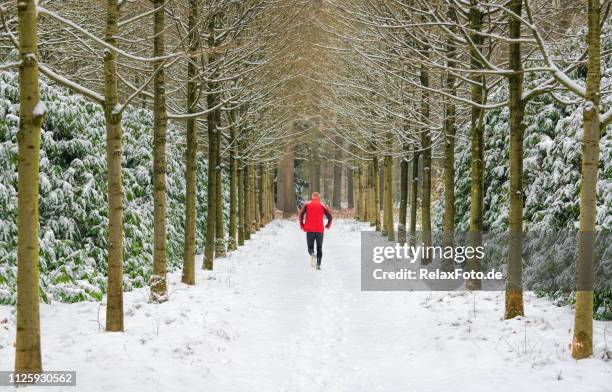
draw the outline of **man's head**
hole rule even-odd
[[[313,199],[320,200],[320,194],[318,192],[314,192],[313,191],[312,196],[311,198]]]

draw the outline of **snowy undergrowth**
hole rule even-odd
[[[580,181],[581,177],[582,109],[579,104],[568,105],[559,103],[546,94],[532,100],[526,108],[524,144],[524,226],[526,231],[545,232],[573,231],[578,230]],[[485,112],[485,131],[484,226],[486,231],[504,232],[507,228],[509,181],[509,109],[505,108]],[[612,127],[608,126],[602,134],[600,141],[600,164],[597,188],[597,229],[608,234],[612,231]],[[547,264],[545,269],[536,264],[529,265],[523,279],[529,287],[567,288],[574,286],[576,252],[569,254],[566,249],[553,260],[541,260]],[[465,232],[469,229],[470,189],[470,142],[456,144],[456,157],[455,187],[456,225],[458,231]],[[600,261],[596,268],[596,286],[595,317],[612,319],[612,292],[609,287],[612,280],[612,265],[608,243],[601,244],[608,249],[606,263]],[[555,49],[561,57],[572,58],[580,51],[581,43],[573,38]],[[608,56],[602,63],[602,86],[612,85],[612,56]],[[526,89],[535,88],[550,76],[545,73],[527,76]],[[612,26],[607,26],[603,31],[602,50],[612,50]],[[507,98],[507,85],[503,85],[491,93],[491,101],[502,101]],[[436,227],[442,227],[443,204],[441,196],[435,210]],[[565,290],[545,292],[563,301],[572,300]],[[612,94],[607,94],[602,100],[603,112],[612,106]],[[586,72],[580,68],[571,74],[583,85]],[[577,98],[568,94],[560,94],[567,102]],[[460,130],[464,135],[470,135],[467,125]]]
[[[225,258],[215,260],[215,272],[197,270],[197,286],[189,287],[180,282],[180,271],[169,274],[169,301],[162,304],[150,304],[145,287],[125,294],[125,333],[104,333],[104,303],[91,302],[42,304],[41,309],[42,352],[45,370],[77,370],[77,390],[90,392],[123,391],[190,391],[257,392],[306,391],[311,392],[438,391],[513,392],[518,390],[544,392],[609,392],[612,375],[612,322],[594,321],[594,357],[578,361],[572,359],[569,347],[572,337],[573,311],[569,306],[559,307],[530,293],[525,294],[526,317],[503,320],[504,292],[361,292],[360,287],[360,232],[371,227],[353,221],[337,219],[325,234],[322,271],[312,270],[307,256],[305,238],[296,221],[275,220],[256,234],[245,245]],[[0,305],[0,369],[12,369],[14,355],[15,321],[12,307]]]
[[[526,108],[524,144],[524,184],[525,192],[524,221],[528,230],[578,229],[580,180],[581,176],[582,109],[579,104],[562,104],[548,95],[541,95],[530,101]],[[509,176],[509,109],[506,107],[485,112],[485,172],[484,221],[485,229],[503,231],[507,228]],[[600,165],[597,189],[597,229],[612,231],[612,127],[608,126],[602,133],[600,141]],[[469,227],[470,165],[470,142],[456,144],[455,194],[457,211],[456,226],[459,231],[467,231]],[[608,56],[602,65],[602,86],[612,85],[612,56]],[[549,78],[547,73],[528,75],[526,90],[536,87]],[[507,84],[501,84],[491,95],[491,101],[502,101],[507,98]],[[602,40],[602,50],[612,50],[612,26],[608,26]],[[601,103],[603,112],[612,106],[612,94],[606,94]],[[575,42],[570,41],[560,50],[565,53],[578,50]],[[579,83],[584,84],[585,72],[581,69],[573,72]],[[568,102],[577,98],[569,94],[559,94]],[[469,123],[460,130],[462,134],[469,135]],[[443,207],[439,204],[437,218],[441,222]]]
[[[107,252],[107,219],[105,121],[102,108],[78,95],[71,95],[66,90],[49,85],[43,80],[41,84],[42,99],[48,109],[41,135],[39,225],[40,248],[41,292],[44,301],[52,299],[71,302],[83,300],[101,299],[106,286]],[[125,255],[124,259],[125,285],[126,290],[142,286],[148,279],[152,269],[153,233],[152,160],[153,119],[150,111],[128,107],[123,116],[123,166]],[[0,303],[14,303],[16,286],[17,220],[17,172],[18,92],[17,75],[0,72]],[[167,159],[168,242],[169,267],[174,270],[182,260],[185,190],[184,135],[170,123],[168,130]],[[197,188],[197,238],[198,248],[202,249],[205,236],[206,190],[206,173],[205,160],[201,156],[198,161]]]

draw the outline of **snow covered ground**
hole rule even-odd
[[[527,295],[526,318],[503,321],[503,294],[490,292],[360,292],[360,230],[370,229],[356,222],[337,220],[325,236],[322,272],[311,269],[306,254],[304,237],[295,221],[275,221],[262,230],[245,246],[225,259],[217,260],[214,273],[198,271],[196,288],[180,284],[180,272],[170,275],[170,301],[160,305],[148,304],[146,289],[125,293],[126,333],[104,333],[104,308],[93,302],[86,303],[41,305],[43,360],[45,370],[77,370],[77,388],[46,388],[41,390],[94,391],[222,391],[462,391],[612,391],[612,362],[601,359],[612,347],[612,322],[595,322],[595,357],[577,362],[569,354],[573,317],[571,308],[556,307],[546,300]],[[0,309],[0,371],[13,368],[15,326],[11,308],[3,305]]]

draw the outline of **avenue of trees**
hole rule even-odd
[[[185,197],[183,283],[194,285],[196,268],[213,269],[214,260],[239,246],[274,217],[274,171],[283,147],[278,142],[285,134],[286,109],[279,94],[290,75],[291,60],[285,53],[292,27],[288,23],[303,11],[292,2],[274,1],[200,1],[48,1],[20,0],[2,3],[0,10],[4,62],[1,71],[18,70],[20,95],[18,146],[18,245],[16,371],[33,372],[42,370],[39,316],[39,267],[38,198],[41,130],[47,109],[41,99],[39,83],[42,77],[89,99],[103,108],[106,122],[106,146],[108,221],[106,331],[124,330],[123,315],[124,190],[122,186],[122,114],[129,105],[147,108],[153,111],[153,197],[154,201],[153,274],[149,281],[151,301],[162,302],[168,300],[166,282],[167,260],[166,140],[168,120],[184,129],[186,190]],[[206,228],[196,227],[196,187],[207,186]],[[196,183],[196,154],[207,155],[209,177],[206,185]],[[196,266],[195,231],[206,230],[205,258],[202,266]],[[225,175],[229,176],[229,222],[226,226],[221,184]]]
[[[310,69],[303,90],[313,90],[317,116],[309,118],[307,124],[312,130],[309,147],[301,154],[314,158],[306,163],[317,167],[307,169],[311,190],[320,190],[320,173],[326,169],[326,163],[316,161],[317,156],[341,160],[348,169],[346,183],[351,183],[356,219],[369,222],[392,241],[414,242],[417,235],[424,246],[431,244],[433,231],[442,231],[445,244],[452,244],[460,217],[456,216],[456,150],[461,145],[469,145],[469,171],[468,240],[473,246],[482,243],[482,233],[492,228],[485,226],[485,134],[487,113],[502,110],[508,125],[509,143],[507,217],[508,244],[505,319],[524,315],[522,242],[525,223],[524,149],[527,112],[531,104],[544,95],[560,105],[575,105],[582,113],[581,161],[579,203],[579,246],[576,271],[575,324],[572,354],[575,358],[588,357],[592,352],[593,288],[595,232],[603,228],[597,222],[597,187],[600,162],[600,138],[608,132],[612,117],[612,107],[603,104],[610,95],[610,1],[555,1],[517,0],[488,2],[475,0],[419,1],[330,0],[320,13],[308,43],[325,68]],[[442,217],[439,227],[433,227],[434,208],[432,195],[441,189],[444,197],[438,201]],[[434,160],[440,161],[440,184],[433,188]],[[481,281],[473,280],[465,284],[471,290],[481,289]],[[471,270],[479,270],[478,262],[471,258],[466,265]],[[395,222],[393,207],[399,206],[399,221]],[[392,190],[399,180],[399,198]]]
[[[521,248],[524,224],[523,154],[527,109],[538,97],[547,96],[563,105],[576,105],[582,109],[581,179],[579,213],[580,244],[576,282],[593,281],[600,141],[612,121],[612,108],[606,104],[612,88],[602,82],[612,51],[601,43],[609,30],[612,1],[468,0],[119,0],[93,1],[5,0],[0,6],[2,71],[18,71],[19,77],[17,302],[16,372],[42,371],[39,313],[39,172],[41,131],[47,110],[40,97],[40,80],[57,84],[103,108],[105,118],[108,219],[106,331],[123,332],[124,192],[122,184],[122,114],[130,106],[144,107],[153,114],[153,274],[148,282],[152,302],[167,302],[167,132],[169,121],[181,129],[185,146],[185,197],[182,283],[196,285],[196,269],[213,270],[215,260],[236,249],[273,218],[277,206],[286,218],[295,214],[300,193],[318,191],[335,208],[354,208],[354,218],[371,224],[394,242],[416,241],[418,230],[423,245],[431,245],[434,231],[442,231],[445,243],[452,244],[456,230],[456,152],[459,145],[469,145],[469,242],[480,245],[484,230],[485,117],[490,111],[507,110],[509,153],[507,229],[509,233],[505,318],[524,315]],[[572,355],[578,359],[592,355],[593,289],[584,284],[576,292]],[[197,227],[196,190],[206,186],[206,227]],[[207,184],[196,183],[197,157],[206,156],[208,173]],[[206,231],[203,265],[196,265],[196,232]],[[437,187],[442,191],[440,228],[435,223]],[[228,180],[229,206],[224,206],[223,185]],[[469,290],[480,290],[480,280],[466,282]],[[478,270],[477,260],[470,259],[467,268]],[[394,206],[399,205],[399,219],[395,222]],[[568,51],[561,42],[576,42]],[[436,161],[441,163],[437,182]]]

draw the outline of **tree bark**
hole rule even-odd
[[[217,140],[216,145],[216,158],[217,164],[215,172],[217,188],[216,189],[216,221],[215,228],[216,232],[215,247],[215,257],[218,258],[226,257],[225,228],[225,222],[223,192],[223,175],[222,171],[223,161],[221,154],[221,146],[223,138],[222,131],[217,128],[216,136]],[[220,125],[221,115],[220,109],[216,109],[216,123]]]
[[[124,327],[123,322],[123,215],[122,168],[122,138],[121,115],[114,112],[118,102],[118,84],[116,54],[112,51],[106,51],[104,55],[104,88],[105,102],[104,107],[106,124],[107,142],[106,147],[108,178],[107,176],[109,223],[108,246],[108,272],[106,322],[106,331],[123,331]],[[115,38],[118,34],[118,26],[119,12],[117,0],[109,0],[107,4],[107,18],[105,36],[105,42],[116,47],[117,42]]]
[[[454,165],[455,156],[454,152],[455,148],[455,105],[449,98],[445,111],[445,148],[444,171],[444,212],[443,227],[444,225],[443,241],[445,247],[454,246],[455,212],[455,204],[454,181],[455,170]],[[453,262],[453,258],[445,259],[443,261],[443,267],[446,272],[452,270]],[[454,80],[450,81],[451,77],[450,74],[447,78],[447,87],[454,86]],[[452,88],[451,94],[454,94],[454,88]]]
[[[422,131],[421,137],[422,159],[422,168],[423,172],[421,186],[422,186],[421,197],[421,233],[423,246],[428,247],[432,245],[431,218],[431,164],[432,160],[431,143],[431,134],[429,129]],[[428,121],[430,113],[429,92],[422,89],[421,115],[424,122]],[[429,87],[429,73],[425,65],[422,65],[420,72],[420,81],[423,86]],[[428,252],[424,252],[421,262],[423,264],[427,264],[431,262]]]
[[[276,212],[275,203],[275,196],[276,192],[275,187],[275,173],[276,171],[270,167],[269,172],[269,185],[270,183],[269,192],[269,205],[270,217],[270,221],[275,219],[275,210]]]
[[[331,179],[329,175],[329,166],[325,160],[320,163],[322,181],[323,183],[321,199],[329,202],[332,198],[330,182]]]
[[[260,223],[263,228],[268,222],[268,173],[267,166],[264,162],[260,167],[261,179],[260,177],[261,201],[261,205],[259,213],[261,217]]]
[[[251,188],[250,186],[251,194],[251,211],[252,223],[251,229],[252,233],[258,232],[259,228],[259,210],[258,193],[257,168],[257,164],[252,164],[250,168],[250,174]]]
[[[279,165],[278,176],[278,180],[277,193],[279,206],[283,213],[283,218],[290,218],[296,211],[295,191],[294,184],[294,159],[293,146],[289,145],[282,160]]]
[[[317,192],[321,193],[321,165],[319,161],[319,155],[318,148],[315,143],[315,157],[313,163],[314,170],[313,187],[313,191],[311,192]]]
[[[216,111],[212,111],[207,114],[208,154],[208,175],[207,198],[207,225],[205,251],[203,266],[204,270],[212,270],[214,261],[215,253],[216,219],[217,175],[216,177],[217,157],[217,134]],[[207,107],[210,109],[216,106],[217,101],[215,92],[216,88],[215,82],[207,81]],[[215,16],[211,15],[208,25],[208,47],[215,48]],[[216,59],[215,51],[211,51],[208,56],[208,64],[213,66]]]
[[[270,174],[269,165],[266,163],[263,170],[264,176],[263,180],[264,182],[264,190],[265,188],[263,204],[264,212],[264,224],[268,224],[272,219],[272,211],[270,201],[271,197],[271,189]]]
[[[309,171],[309,193],[311,194],[314,192],[321,192],[320,185],[320,174],[319,154],[317,142],[316,141],[311,143],[310,148]]]
[[[393,194],[392,190],[393,180],[393,160],[392,156],[388,155],[384,157],[384,197],[385,199],[384,204],[384,219],[385,229],[389,241],[395,241],[393,213]]]
[[[231,144],[229,152],[230,180],[230,203],[229,207],[230,212],[229,219],[229,235],[227,247],[227,251],[232,251],[237,249],[237,244],[236,240],[237,234],[237,193],[238,175],[236,155],[238,146],[236,136],[236,130],[233,124],[230,129],[230,144]]]
[[[508,45],[508,56],[510,68],[514,73],[508,76],[509,88],[509,106],[510,148],[509,171],[509,203],[508,226],[509,232],[508,255],[508,267],[505,297],[505,318],[509,319],[524,315],[522,285],[522,249],[523,215],[523,140],[525,127],[523,123],[524,113],[524,103],[522,99],[523,91],[523,81],[521,47],[519,40],[521,36],[521,21],[508,14],[508,36],[511,40]],[[522,0],[511,0],[509,6],[510,11],[520,16],[522,11]]]
[[[380,182],[378,178],[380,171],[378,157],[374,156],[372,160],[372,167],[373,189],[373,209],[372,209],[375,227],[376,231],[382,231],[380,211],[379,206],[380,208],[381,193]]]
[[[265,204],[264,200],[265,190],[265,182],[264,175],[263,164],[259,164],[257,167],[257,185],[258,193],[257,191],[258,220],[257,227],[260,228],[264,225],[265,219]]]
[[[243,176],[244,190],[244,223],[243,227],[244,233],[244,239],[249,241],[251,232],[251,199],[250,170],[250,166],[244,162]]]
[[[342,159],[342,151],[339,146],[342,142],[342,139],[340,137],[336,137],[335,159],[333,167],[333,191],[332,206],[336,209],[340,209],[341,207],[342,178],[342,166],[339,164]]]
[[[256,196],[257,192],[256,185],[256,168],[254,164],[249,164],[249,202],[250,210],[249,214],[250,218],[250,232],[255,233],[258,229],[258,205]]]
[[[420,153],[416,149],[416,147],[413,147],[412,161],[411,165],[412,171],[412,178],[410,190],[410,221],[409,238],[410,245],[416,245],[416,228],[418,196],[419,174],[419,163]]]
[[[481,246],[483,226],[483,203],[484,191],[483,187],[484,173],[484,130],[483,121],[484,111],[476,106],[471,106],[471,178],[469,244],[474,248]],[[471,31],[471,40],[477,46],[481,46],[484,40],[483,36],[479,33],[482,29],[483,15],[477,0],[470,0],[469,17],[469,27]],[[478,103],[484,103],[484,77],[480,74],[474,74],[471,78],[474,83],[471,86],[471,101]],[[480,70],[482,66],[477,56],[476,49],[469,47],[471,69]],[[467,259],[467,271],[480,271],[480,261],[473,256]],[[468,279],[465,287],[470,290],[480,290],[482,282],[477,279]]]
[[[239,161],[238,174],[238,237],[238,246],[244,245],[245,237],[245,205],[245,192],[244,169],[241,163]]]
[[[455,100],[446,98],[445,109],[444,130],[445,134],[444,185],[444,216],[443,227],[444,225],[443,241],[445,247],[454,247],[455,211],[455,197],[454,182],[455,170],[454,163],[455,159],[456,111]],[[456,64],[457,48],[453,42],[452,38],[448,37],[446,42],[447,64],[449,68],[455,68]],[[445,87],[449,94],[456,95],[456,77],[451,71],[446,74]],[[446,257],[443,261],[443,269],[450,272],[453,268],[454,260]],[[455,8],[449,7],[448,13],[449,19],[456,22]]]
[[[358,216],[360,221],[365,222],[367,219],[367,206],[366,202],[367,198],[366,192],[367,192],[365,172],[363,162],[359,161],[357,166],[358,170],[358,200]]]
[[[274,170],[268,167],[266,176],[267,182],[267,207],[268,223],[274,219]]]
[[[601,126],[599,118],[600,104],[601,66],[601,8],[599,0],[588,0],[588,64],[585,101],[583,109],[582,175],[580,194],[580,215],[579,256],[577,266],[577,279],[574,331],[572,346],[572,356],[578,360],[592,355],[593,339],[593,289],[595,234],[596,226],[596,191],[600,150],[599,145]]]
[[[409,163],[406,157],[402,157],[400,164],[400,205],[398,227],[398,237],[397,239],[400,244],[406,243],[407,206],[408,200],[408,185],[409,181],[408,174],[408,167]]]
[[[152,302],[163,302],[167,300],[167,284],[166,280],[167,264],[167,219],[166,212],[167,208],[166,197],[166,164],[165,160],[166,146],[167,116],[166,108],[165,85],[164,61],[155,61],[153,65],[156,73],[154,79],[154,139],[153,154],[154,158],[153,167],[154,202],[154,239],[153,274],[150,279],[151,289],[150,293]],[[165,0],[154,0],[153,5],[156,10],[154,14],[154,57],[163,57],[165,50]]]
[[[385,176],[384,169],[385,169],[384,162],[384,157],[383,159],[383,163],[381,167],[380,162],[379,163],[379,170],[377,171],[379,199],[378,200],[378,206],[380,211],[384,211],[385,191],[384,180]],[[384,229],[384,223],[383,225],[383,231]]]
[[[196,242],[196,221],[197,217],[196,200],[197,148],[197,124],[195,118],[189,118],[186,123],[186,136],[187,140],[186,153],[186,206],[184,230],[185,234],[182,277],[182,282],[189,285],[195,285],[195,264]],[[198,85],[195,79],[197,75],[197,67],[195,63],[195,59],[189,59],[187,65],[187,113],[192,113],[196,112],[197,104],[197,91]],[[193,54],[197,53],[199,49],[199,41],[197,35],[196,28],[198,20],[198,0],[189,0],[189,14],[188,25],[189,31],[188,40],[190,52]]]
[[[38,373],[42,372],[40,336],[39,291],[39,246],[38,235],[39,163],[42,123],[45,113],[41,107],[38,76],[37,22],[36,5],[35,0],[27,0],[18,2],[19,59],[21,63],[19,68],[20,114],[18,140],[18,223],[17,320],[15,351],[15,372]]]
[[[346,172],[346,184],[347,204],[347,208],[352,210],[355,206],[355,202],[354,201],[355,197],[354,186],[354,172],[352,168],[351,167],[347,167]]]
[[[370,159],[365,165],[364,171],[365,191],[365,220],[369,222],[371,226],[375,226],[374,207],[374,185],[373,164]]]

